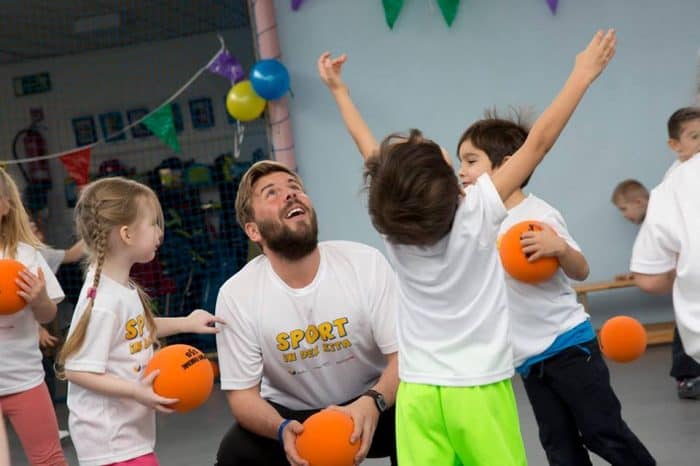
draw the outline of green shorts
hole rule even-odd
[[[417,384],[400,382],[396,404],[396,418],[398,463],[402,466],[416,465],[465,466],[479,465],[488,466],[519,466],[528,465],[520,431],[518,413],[510,379],[492,384],[470,387],[452,387]]]

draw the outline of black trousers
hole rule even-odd
[[[610,384],[608,369],[600,353],[597,340],[594,339],[577,347],[572,347],[532,367],[528,376],[522,379],[539,427],[539,435],[550,465],[557,466],[591,466],[587,448],[615,466],[639,466],[656,465],[655,460],[622,419],[620,403]]]
[[[254,434],[236,422],[225,435],[220,444],[217,456],[216,466],[289,466],[282,446],[276,440]],[[368,455],[369,458],[391,457],[391,464],[397,466],[396,455],[395,426],[395,411],[393,407],[380,415],[378,423]],[[320,410],[313,410],[295,411],[274,403],[270,403],[279,413],[283,418],[296,420],[302,422]]]
[[[678,380],[688,379],[700,376],[700,364],[692,358],[686,354],[676,326],[674,333],[672,347],[672,365],[670,373],[670,376]]]

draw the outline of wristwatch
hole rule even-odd
[[[387,410],[388,407],[383,395],[377,391],[369,389],[360,396],[366,396],[371,397],[374,401],[377,408],[380,413],[382,413]]]

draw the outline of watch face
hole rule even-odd
[[[377,396],[375,400],[381,412],[385,411],[387,408],[387,406],[383,396],[381,394]]]

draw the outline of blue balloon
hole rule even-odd
[[[264,59],[259,61],[252,67],[249,78],[255,92],[261,97],[267,100],[273,100],[278,99],[286,94],[290,87],[290,79],[289,74],[285,66],[279,61],[275,59]]]

